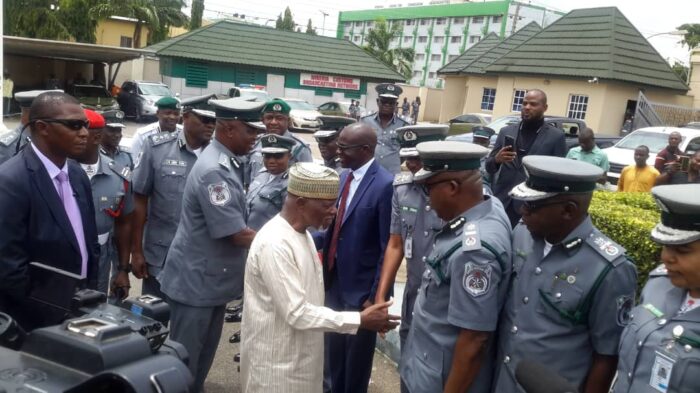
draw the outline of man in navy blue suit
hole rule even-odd
[[[366,124],[356,123],[343,128],[337,141],[338,152],[342,167],[350,169],[342,174],[340,180],[341,187],[336,217],[325,233],[320,234],[318,240],[322,240],[324,276],[326,288],[326,306],[339,311],[359,311],[371,305],[377,289],[384,253],[389,237],[393,176],[373,158],[377,140],[376,133]],[[359,329],[357,335],[352,336],[330,333],[326,337],[326,370],[330,372],[332,393],[366,393],[371,372],[376,336],[375,332]]]
[[[30,110],[28,126],[31,130],[31,143],[18,154],[0,166],[0,284],[0,311],[7,313],[27,330],[60,322],[63,314],[31,300],[37,289],[52,301],[70,299],[77,287],[94,287],[97,270],[98,248],[94,210],[89,179],[78,163],[67,159],[82,154],[87,146],[87,121],[83,110],[76,99],[61,92],[46,92],[35,99]],[[48,267],[42,274],[53,269],[61,270],[61,277],[69,276],[68,282],[56,280],[50,275],[49,284],[38,289],[36,270],[29,266],[32,261]]]

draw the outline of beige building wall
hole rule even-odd
[[[426,100],[421,99],[421,108],[419,114],[419,120],[429,122],[438,122],[440,118],[440,113],[443,100],[443,89],[432,88],[426,87]]]
[[[99,21],[96,30],[96,44],[121,47],[121,37],[133,38],[137,22],[123,19],[115,19],[111,18]],[[140,48],[145,47],[147,43],[147,39],[149,31],[147,27],[142,25],[141,30]]]
[[[690,88],[689,95],[694,96],[693,107],[700,110],[700,47],[699,49],[695,49],[691,52],[690,69],[690,82],[689,84]]]
[[[442,103],[438,122],[445,123],[449,121],[450,119],[462,114],[462,108],[464,107],[466,94],[467,77],[459,76],[445,76],[444,88],[442,92]]]

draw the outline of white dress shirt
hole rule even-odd
[[[307,393],[322,393],[324,357],[324,331],[355,334],[360,324],[360,314],[356,312],[337,312],[323,306],[324,302],[324,288],[322,267],[309,232],[299,233],[281,216],[277,214],[256,235],[250,249],[245,272],[245,290],[241,337],[241,373],[242,389],[245,393],[268,392]]]
[[[372,158],[366,163],[362,166],[356,170],[352,171],[348,176],[353,176],[353,180],[351,181],[350,188],[348,192],[348,196],[346,200],[346,207],[345,209],[346,215],[351,202],[351,201],[369,167],[376,159]]]

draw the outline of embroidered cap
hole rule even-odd
[[[602,169],[594,165],[585,162],[558,157],[533,155],[524,157],[522,161],[526,176],[526,181],[514,187],[508,194],[514,199],[528,201],[547,199],[559,194],[565,194],[586,193],[594,191],[597,183],[604,173]]]
[[[265,113],[278,113],[286,115],[289,115],[291,108],[288,103],[281,99],[275,97],[275,99],[268,101],[265,105],[262,112]]]
[[[210,100],[209,103],[213,106],[215,113],[217,119],[232,120],[237,120],[245,122],[255,127],[252,123],[259,122],[261,119],[261,111],[265,103],[253,101],[245,98],[237,97],[221,100]]]
[[[418,157],[419,155],[415,147],[420,143],[431,141],[439,141],[444,140],[447,135],[450,127],[446,125],[412,125],[396,129],[396,138],[401,148],[399,153],[401,157]]]
[[[287,191],[291,194],[301,197],[313,199],[320,199],[333,200],[337,199],[339,188],[339,176],[334,170],[319,164],[308,162],[294,164],[289,170],[289,177]]]
[[[274,134],[266,134],[260,137],[261,146],[261,153],[283,153],[290,152],[296,142],[295,140],[290,138]]]
[[[379,84],[375,87],[376,93],[377,91],[379,97],[398,99],[402,92],[403,92],[402,88],[394,84],[385,83],[383,84]]]
[[[84,109],[85,116],[89,122],[89,130],[101,129],[105,127],[106,123],[104,117],[98,113],[92,110],[88,109]]]
[[[173,97],[166,96],[159,99],[155,104],[156,106],[159,110],[164,109],[176,110],[180,110],[181,106],[180,102],[177,98]]]
[[[687,244],[700,239],[700,202],[698,198],[700,191],[700,184],[685,184],[681,185],[666,185],[654,187],[651,191],[661,211],[661,221],[651,230],[651,237],[656,243],[671,245]]]

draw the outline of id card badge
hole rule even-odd
[[[671,374],[676,360],[667,354],[656,351],[656,356],[652,367],[649,385],[657,391],[663,393],[667,393],[669,384],[671,378]]]
[[[409,234],[406,238],[404,242],[404,256],[407,260],[412,258],[412,235]]]

